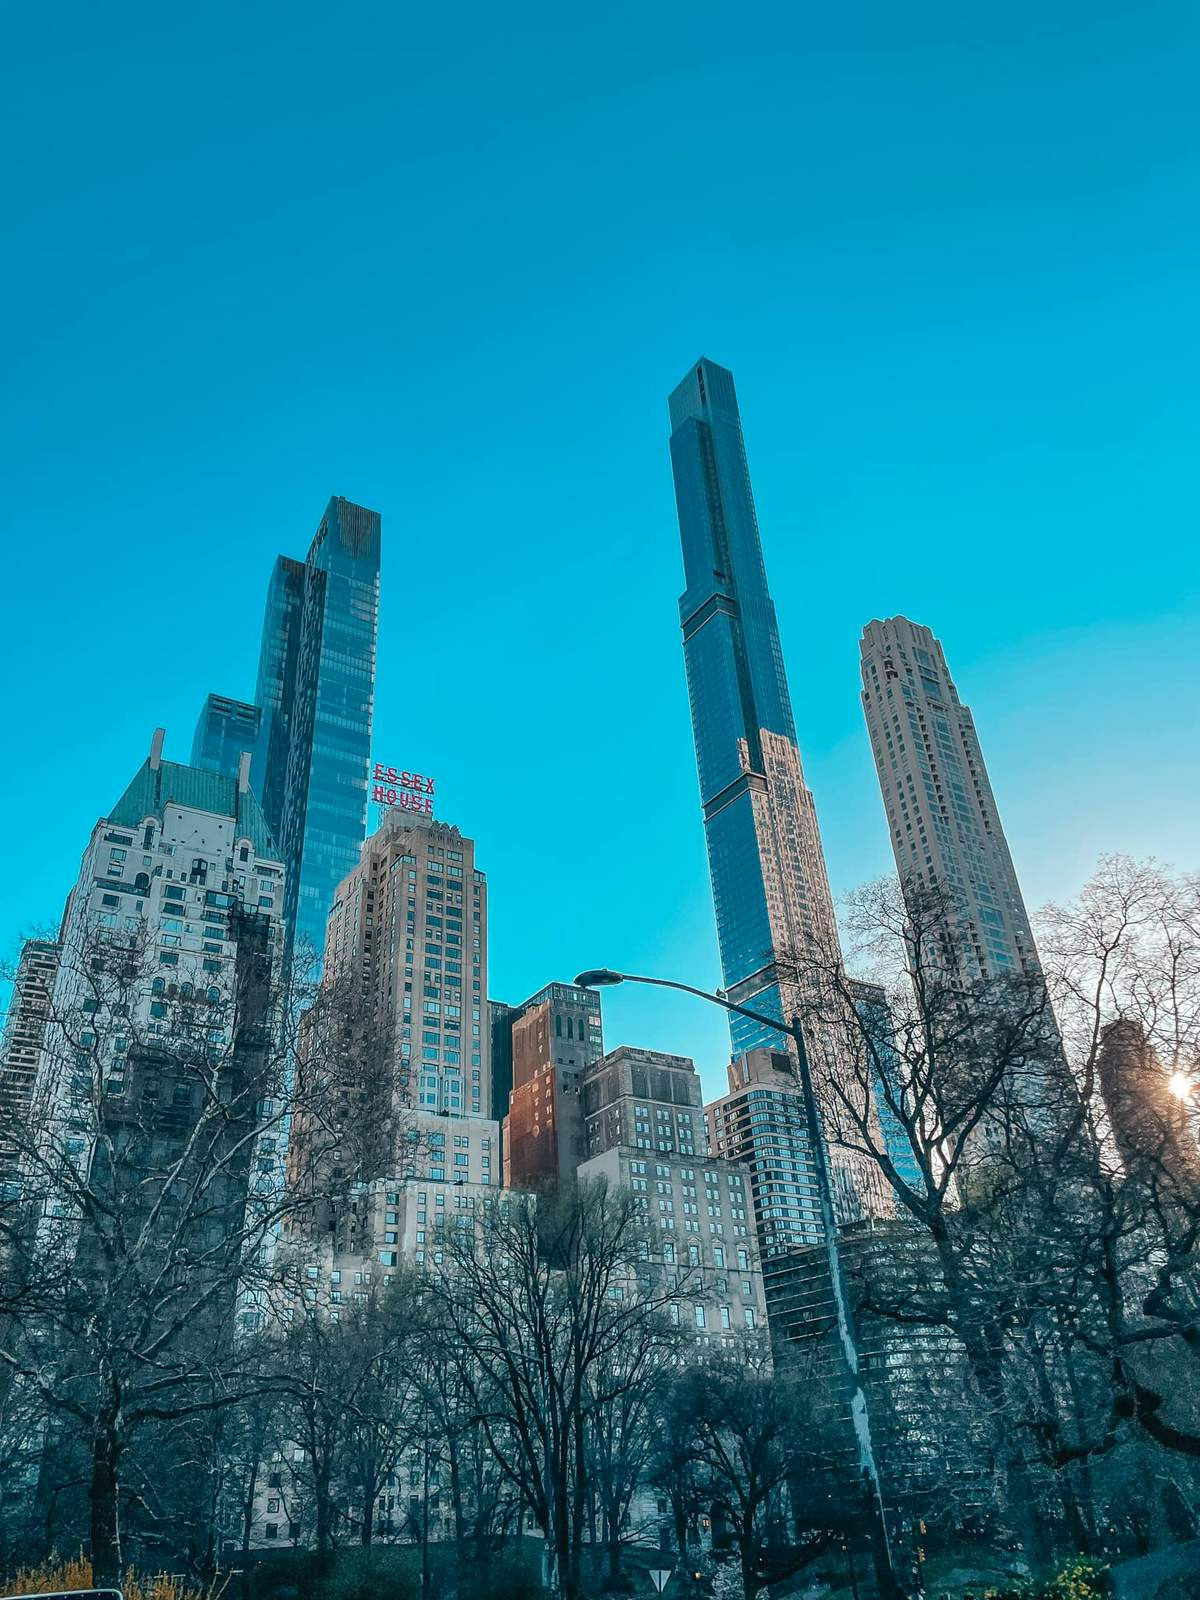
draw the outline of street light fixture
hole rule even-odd
[[[881,1600],[897,1600],[903,1593],[895,1573],[879,1472],[873,1447],[856,1334],[839,1248],[832,1186],[818,1103],[814,1090],[801,1018],[797,1014],[789,1025],[731,1001],[720,995],[678,981],[630,974],[604,968],[581,971],[574,983],[581,988],[612,987],[626,982],[666,988],[687,993],[756,1022],[792,1040],[795,1046],[806,1128],[816,1174],[821,1214],[823,1244],[835,1307],[839,1348],[850,1390],[850,1410],[860,1468],[866,1483],[871,1514],[875,1565]]]

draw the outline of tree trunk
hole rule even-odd
[[[244,1556],[250,1549],[253,1527],[254,1503],[259,1465],[257,1454],[253,1452],[242,1500],[242,1528],[241,1551]]]
[[[360,1540],[362,1546],[367,1547],[372,1546],[375,1508],[378,1495],[378,1477],[372,1472],[367,1475],[364,1486]]]
[[[753,1600],[758,1586],[756,1541],[752,1532],[739,1534],[738,1543],[744,1600]]]
[[[332,1520],[329,1475],[326,1470],[314,1471],[314,1491],[316,1547],[319,1557],[327,1554],[331,1545]]]
[[[1089,1533],[1089,1551],[1098,1548],[1097,1529],[1097,1516],[1094,1481],[1090,1459],[1085,1458],[1078,1463],[1075,1481],[1080,1511]],[[1082,1444],[1084,1436],[1084,1404],[1073,1350],[1068,1345],[1064,1356],[1074,1423],[1074,1445]]]
[[[672,1505],[677,1549],[681,1564],[686,1562],[688,1542],[688,1509],[684,1493],[681,1491],[672,1497]]]
[[[621,1575],[621,1560],[622,1550],[620,1520],[620,1512],[615,1509],[605,1513],[607,1532],[608,1576],[610,1587],[617,1589]]]
[[[573,1600],[579,1590],[578,1575],[574,1562],[574,1541],[565,1502],[561,1509],[562,1514],[558,1520],[557,1533],[557,1568],[559,1575],[559,1588],[564,1600]]]
[[[98,1420],[93,1443],[93,1459],[89,1493],[90,1511],[90,1547],[94,1588],[118,1588],[122,1577],[119,1504],[119,1466],[121,1450],[115,1417]]]
[[[571,1504],[569,1597],[580,1593],[583,1537],[591,1499],[588,1490],[587,1462],[585,1432],[582,1410],[577,1407],[573,1425],[574,1450]]]

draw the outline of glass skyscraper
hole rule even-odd
[[[336,496],[328,504],[305,561],[279,555],[268,586],[254,706],[209,694],[200,716],[193,746],[193,764],[236,777],[241,751],[252,751],[251,784],[287,864],[285,915],[289,948],[303,947],[319,965],[324,948],[326,919],[339,881],[356,866],[366,830],[376,654],[381,533],[381,515]]]
[[[231,776],[237,776],[242,754],[247,752],[256,757],[261,717],[260,707],[211,693],[206,699],[195,729],[190,766]]]
[[[267,596],[256,697],[263,714],[255,779],[268,821],[281,842],[287,869],[285,915],[292,948],[303,947],[319,961],[324,948],[326,922],[338,883],[357,863],[366,832],[377,635],[381,532],[381,515],[335,496],[327,507],[303,565],[287,557],[278,558]]]
[[[296,693],[296,676],[306,583],[306,563],[282,555],[277,557],[268,588],[260,651],[255,697],[261,716],[260,734],[252,770],[252,784],[259,796],[273,831],[282,839],[282,815],[290,749],[289,735]]]
[[[732,373],[701,359],[670,396],[671,450],[686,582],[680,612],[703,814],[724,979],[729,998],[784,1021],[799,1008],[798,970],[810,956],[825,961],[838,952],[836,926],[812,796],[805,783],[773,606],[767,582]],[[730,1026],[735,1054],[757,1047],[781,1049],[779,1034],[731,1013]],[[809,1038],[814,1080],[827,1108],[829,1076],[839,1069],[833,1042]],[[833,1150],[834,1164],[850,1169],[859,1197],[877,1186],[863,1164]]]

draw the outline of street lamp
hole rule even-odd
[[[719,993],[712,993],[678,981],[623,973],[608,969],[589,969],[576,976],[575,986],[585,988],[611,987],[626,982],[667,988],[687,993],[755,1022],[791,1039],[795,1046],[807,1134],[813,1157],[821,1212],[823,1243],[837,1320],[838,1342],[850,1390],[850,1410],[861,1471],[866,1481],[871,1512],[875,1565],[881,1600],[892,1600],[902,1594],[893,1563],[880,1477],[873,1447],[868,1411],[861,1378],[857,1339],[841,1260],[830,1175],[818,1103],[813,1086],[802,1022],[796,1015],[789,1025],[730,1001]]]

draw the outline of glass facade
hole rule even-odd
[[[686,581],[680,607],[689,695],[724,982],[732,997],[783,1019],[788,954],[837,941],[812,802],[804,783],[772,599],[769,594],[732,373],[702,359],[670,396],[671,450]],[[743,1018],[730,1017],[734,1049],[779,1048],[779,1036]]]
[[[209,694],[199,719],[193,745],[192,765],[236,777],[241,752],[252,752],[251,785],[287,865],[285,917],[290,950],[303,947],[319,971],[324,948],[326,919],[339,881],[356,866],[366,830],[377,633],[381,535],[380,515],[336,496],[328,504],[305,561],[279,555],[268,585],[254,705]]]
[[[306,577],[305,563],[281,555],[276,561],[268,588],[255,696],[261,715],[260,735],[252,775],[252,786],[260,798],[274,836],[282,838],[282,815],[290,749],[289,731],[296,692],[296,677]]]
[[[257,760],[261,715],[259,706],[230,699],[211,693],[206,699],[195,729],[190,765],[236,778],[242,754],[248,752]]]
[[[725,989],[731,999],[783,1022],[795,1017],[810,983],[809,962],[838,960],[838,938],[813,801],[804,779],[773,604],[769,594],[732,373],[701,359],[670,396],[671,452],[685,572],[680,615],[704,823]],[[879,1178],[862,1158],[834,1147],[829,1153],[844,1216],[879,1204]],[[835,1110],[831,1086],[846,1067],[836,1039],[812,1036],[807,1040],[815,1087],[828,1116]],[[733,1053],[782,1049],[781,1035],[762,1024],[730,1014]],[[756,1200],[761,1227],[781,1220],[772,1211],[783,1199],[771,1180]],[[807,1163],[800,1150],[807,1139],[797,1110],[787,1161]],[[802,1229],[809,1220],[798,1215],[781,1219]]]
[[[277,564],[268,595],[259,672],[265,754],[262,784],[267,820],[279,830],[288,874],[285,913],[293,949],[302,947],[319,961],[324,948],[326,922],[338,883],[357,863],[366,832],[377,636],[381,530],[380,515],[337,496],[330,501],[302,569],[282,558]]]

